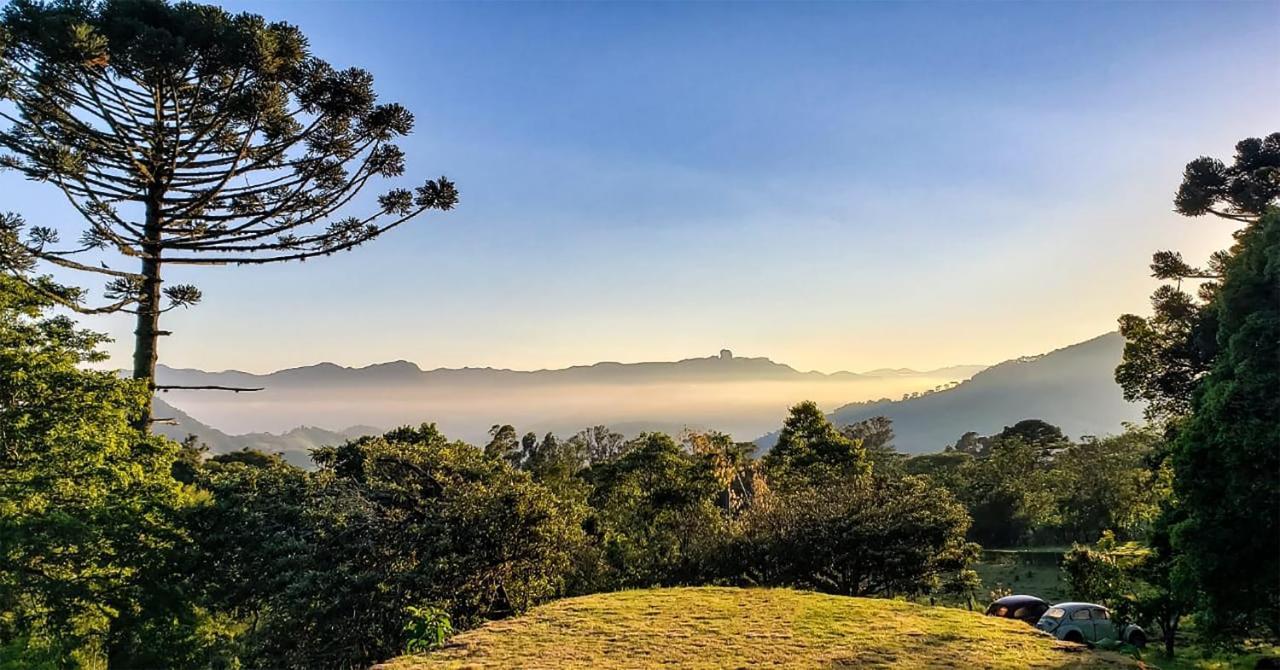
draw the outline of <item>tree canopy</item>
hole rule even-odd
[[[1245,637],[1263,632],[1273,639],[1280,639],[1280,509],[1280,491],[1276,478],[1280,470],[1280,212],[1274,211],[1248,227],[1239,238],[1238,250],[1226,265],[1220,289],[1212,305],[1216,317],[1219,352],[1203,382],[1196,388],[1190,415],[1180,431],[1173,450],[1174,482],[1184,519],[1173,529],[1173,546],[1186,554],[1185,567],[1203,592],[1205,600],[1202,616],[1208,627],[1224,634]]]
[[[50,304],[43,294],[5,275],[0,278],[0,661],[11,659],[21,668],[72,662],[92,666],[103,659],[121,667],[197,663],[191,633],[201,621],[194,603],[184,598],[175,575],[175,561],[189,541],[181,516],[200,498],[170,475],[179,445],[134,429],[129,421],[150,393],[144,383],[122,379],[110,372],[81,369],[83,364],[102,360],[103,336],[80,329],[66,316],[47,316]],[[44,279],[28,281],[56,289]]]

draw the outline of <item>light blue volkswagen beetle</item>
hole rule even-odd
[[[1107,607],[1089,603],[1068,602],[1054,605],[1043,614],[1036,625],[1038,629],[1049,633],[1062,640],[1093,645],[1108,640],[1118,640],[1140,648],[1147,644],[1147,634],[1138,626],[1131,624],[1125,626],[1121,637]]]

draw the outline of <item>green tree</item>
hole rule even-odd
[[[1058,522],[1058,509],[1053,476],[1050,471],[1050,461],[1044,460],[1044,447],[1031,444],[1017,437],[992,439],[984,457],[971,460],[962,478],[964,482],[958,494],[972,516],[971,538],[985,546],[1015,546],[1032,539],[1036,530],[1055,527]]]
[[[493,425],[489,431],[490,441],[484,446],[484,454],[489,457],[503,459],[514,466],[518,466],[523,456],[515,428],[510,425]]]
[[[552,433],[547,433],[540,442],[535,442],[520,467],[531,475],[534,480],[546,486],[561,498],[585,503],[586,497],[590,487],[583,476],[588,464],[587,445],[579,440],[561,440]]]
[[[825,479],[840,480],[868,473],[870,467],[861,443],[846,436],[832,424],[814,402],[806,401],[791,407],[775,445],[763,459],[772,479],[785,487],[792,480],[810,480]]]
[[[571,441],[581,442],[590,463],[599,463],[617,458],[622,455],[627,445],[625,436],[610,429],[603,425],[597,425],[581,430],[572,437]]]
[[[725,516],[715,503],[721,488],[709,458],[687,452],[670,437],[660,433],[646,433],[637,438],[621,457],[593,467],[589,475],[594,486],[590,500],[595,513],[594,526],[615,586],[635,587],[688,582],[700,574],[702,561],[721,540],[726,526]]]
[[[1188,164],[1175,200],[1176,210],[1188,216],[1210,215],[1244,224],[1231,248],[1211,255],[1205,268],[1191,266],[1175,251],[1157,251],[1151,265],[1154,277],[1172,282],[1156,289],[1151,318],[1124,314],[1119,323],[1127,344],[1115,377],[1129,399],[1146,401],[1148,416],[1160,421],[1173,445],[1168,453],[1174,474],[1173,498],[1156,527],[1167,529],[1167,549],[1160,562],[1174,601],[1186,601],[1200,593],[1200,621],[1208,633],[1224,637],[1262,633],[1275,638],[1280,632],[1280,587],[1272,577],[1279,573],[1280,502],[1275,493],[1280,423],[1277,407],[1280,336],[1276,326],[1280,286],[1276,273],[1276,207],[1280,202],[1280,132],[1262,139],[1250,138],[1238,143],[1232,165],[1205,156]],[[1199,282],[1195,294],[1183,289],[1183,282]]]
[[[1248,138],[1237,143],[1233,164],[1229,166],[1216,158],[1202,157],[1189,163],[1184,170],[1183,181],[1175,195],[1175,208],[1180,213],[1191,217],[1209,214],[1246,223],[1254,223],[1280,200],[1280,180],[1276,175],[1280,168],[1280,133],[1272,133],[1263,138]]]
[[[448,210],[457,203],[457,191],[446,178],[426,182],[412,191],[397,187],[380,194],[373,210],[354,216],[347,207],[370,182],[403,175],[406,156],[393,142],[411,131],[414,117],[402,106],[377,102],[370,73],[359,69],[337,70],[311,54],[298,28],[250,14],[233,15],[215,6],[157,0],[58,1],[13,0],[0,16],[0,99],[7,103],[0,115],[12,125],[0,132],[0,165],[59,188],[84,220],[83,234],[74,246],[62,247],[54,227],[40,224],[23,231],[20,220],[9,219],[9,257],[1,259],[12,270],[40,261],[105,278],[109,305],[93,309],[54,292],[48,295],[79,311],[129,311],[136,315],[133,376],[153,384],[161,315],[171,307],[197,303],[201,294],[193,285],[163,285],[164,268],[173,265],[240,265],[302,260],[347,250],[372,239],[430,209]],[[111,253],[138,265],[138,271],[117,269],[99,261]],[[80,253],[98,256],[76,261]]]
[[[412,608],[441,606],[460,627],[516,612],[563,592],[575,557],[584,545],[581,508],[562,500],[525,474],[465,443],[448,440],[431,425],[403,428],[315,452],[320,471],[309,474],[282,461],[209,463],[200,484],[214,494],[214,503],[194,518],[192,535],[201,539],[200,556],[212,566],[201,572],[201,587],[209,606],[247,621],[243,659],[250,667],[299,668],[364,666],[403,651],[411,631]]]
[[[1095,546],[1074,545],[1063,557],[1062,567],[1066,582],[1073,598],[1109,605],[1117,621],[1137,623],[1149,630],[1159,629],[1166,656],[1173,656],[1182,619],[1194,604],[1186,595],[1192,592],[1174,583],[1176,554],[1170,550],[1168,528],[1159,522],[1149,537],[1147,546],[1136,542],[1121,543],[1109,532],[1104,533]]]
[[[1082,541],[1097,537],[1104,531],[1113,531],[1123,540],[1140,539],[1159,513],[1162,503],[1170,496],[1171,470],[1160,463],[1159,454],[1163,449],[1164,437],[1153,427],[1131,427],[1121,435],[1102,438],[1087,437],[1064,448],[1055,458],[1051,476],[1055,481],[1064,539]]]
[[[844,436],[859,443],[874,471],[883,474],[897,473],[900,469],[903,456],[894,448],[894,434],[891,419],[883,416],[877,416],[844,426],[840,431]]]
[[[1211,255],[1205,268],[1189,265],[1177,251],[1156,251],[1151,266],[1153,277],[1175,283],[1157,288],[1152,297],[1153,316],[1146,318],[1131,314],[1121,315],[1119,325],[1126,342],[1122,361],[1115,373],[1127,399],[1146,402],[1148,418],[1165,421],[1175,420],[1190,413],[1193,391],[1212,366],[1220,345],[1217,311],[1210,307],[1226,264],[1235,251],[1221,251]],[[1272,133],[1263,139],[1249,138],[1237,143],[1235,161],[1229,166],[1214,158],[1202,157],[1188,164],[1175,198],[1175,210],[1187,216],[1210,215],[1247,224],[1257,223],[1280,198],[1280,133]],[[1199,282],[1194,292],[1183,289],[1183,282]]]
[[[1189,416],[1177,437],[1172,454],[1174,486],[1183,519],[1173,529],[1173,547],[1186,555],[1182,565],[1205,596],[1199,619],[1210,633],[1240,637],[1261,634],[1274,639],[1280,638],[1280,518],[1280,491],[1276,478],[1280,470],[1280,213],[1274,210],[1260,220],[1249,224],[1238,236],[1235,251],[1225,263],[1222,284],[1212,304],[1217,324],[1218,354],[1209,373],[1195,391]]]
[[[721,510],[731,515],[736,515],[750,507],[757,498],[768,494],[768,487],[761,463],[752,457],[755,447],[753,443],[734,442],[731,436],[718,432],[686,431],[682,436],[681,442],[691,453],[706,458],[720,487],[717,503]]]
[[[961,492],[968,483],[974,457],[968,453],[953,451],[911,456],[903,460],[902,466],[904,473],[921,476],[930,480],[934,485],[944,489],[959,497]]]
[[[1025,419],[1017,422],[1012,426],[1006,426],[993,437],[998,440],[1020,440],[1025,443],[1040,448],[1047,455],[1051,455],[1058,450],[1065,447],[1069,443],[1069,439],[1059,427],[1040,419]]]
[[[0,275],[0,658],[28,667],[59,666],[161,667],[194,663],[203,651],[194,633],[203,620],[175,585],[174,556],[190,541],[181,524],[181,512],[197,502],[195,495],[170,475],[180,453],[178,444],[137,431],[129,422],[150,394],[144,383],[121,379],[111,372],[82,369],[83,364],[101,361],[103,336],[79,329],[65,316],[45,316],[51,305],[45,294],[64,290],[40,279],[22,282]]]
[[[918,594],[933,591],[941,581],[952,576],[963,582],[973,575],[963,574],[973,550],[964,539],[969,520],[965,510],[945,491],[941,491],[922,478],[909,476],[896,478],[855,477],[838,486],[809,486],[780,491],[758,502],[742,517],[743,532],[724,553],[722,573],[726,579],[752,585],[787,586],[855,596]]]

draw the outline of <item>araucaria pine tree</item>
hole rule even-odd
[[[10,125],[0,130],[0,166],[60,189],[85,222],[78,242],[60,245],[59,228],[42,221],[29,226],[16,213],[0,216],[0,263],[18,278],[41,262],[104,277],[106,306],[86,306],[82,292],[50,296],[81,312],[127,311],[137,315],[133,376],[154,382],[160,315],[167,310],[199,301],[200,291],[191,285],[164,285],[164,269],[171,265],[244,265],[303,260],[353,248],[429,210],[450,210],[459,199],[454,184],[442,177],[411,189],[393,188],[373,198],[356,198],[370,182],[403,175],[406,157],[393,141],[411,131],[414,118],[403,106],[377,102],[370,73],[359,69],[338,70],[310,54],[306,39],[296,27],[249,14],[232,15],[214,6],[158,0],[13,0],[0,16],[0,115]],[[128,267],[105,262],[118,253]]]

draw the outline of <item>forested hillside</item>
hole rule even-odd
[[[897,450],[912,454],[938,452],[967,432],[992,434],[1025,418],[1039,418],[1062,428],[1070,436],[1119,434],[1125,422],[1141,421],[1142,406],[1126,401],[1113,376],[1121,360],[1124,342],[1118,333],[1108,334],[1039,356],[1010,360],[988,368],[953,388],[899,400],[848,404],[831,413],[831,422],[842,426],[880,415],[892,419]],[[761,448],[770,448],[777,436],[769,434],[756,441]]]
[[[158,398],[154,402],[153,410],[160,421],[155,424],[153,431],[174,440],[182,441],[193,435],[213,455],[230,453],[247,449],[273,454],[278,453],[288,462],[299,467],[313,467],[309,451],[320,446],[341,444],[349,439],[380,432],[377,428],[366,426],[355,426],[339,431],[334,431],[312,426],[301,426],[282,433],[259,432],[255,433],[229,434],[204,423]]]

